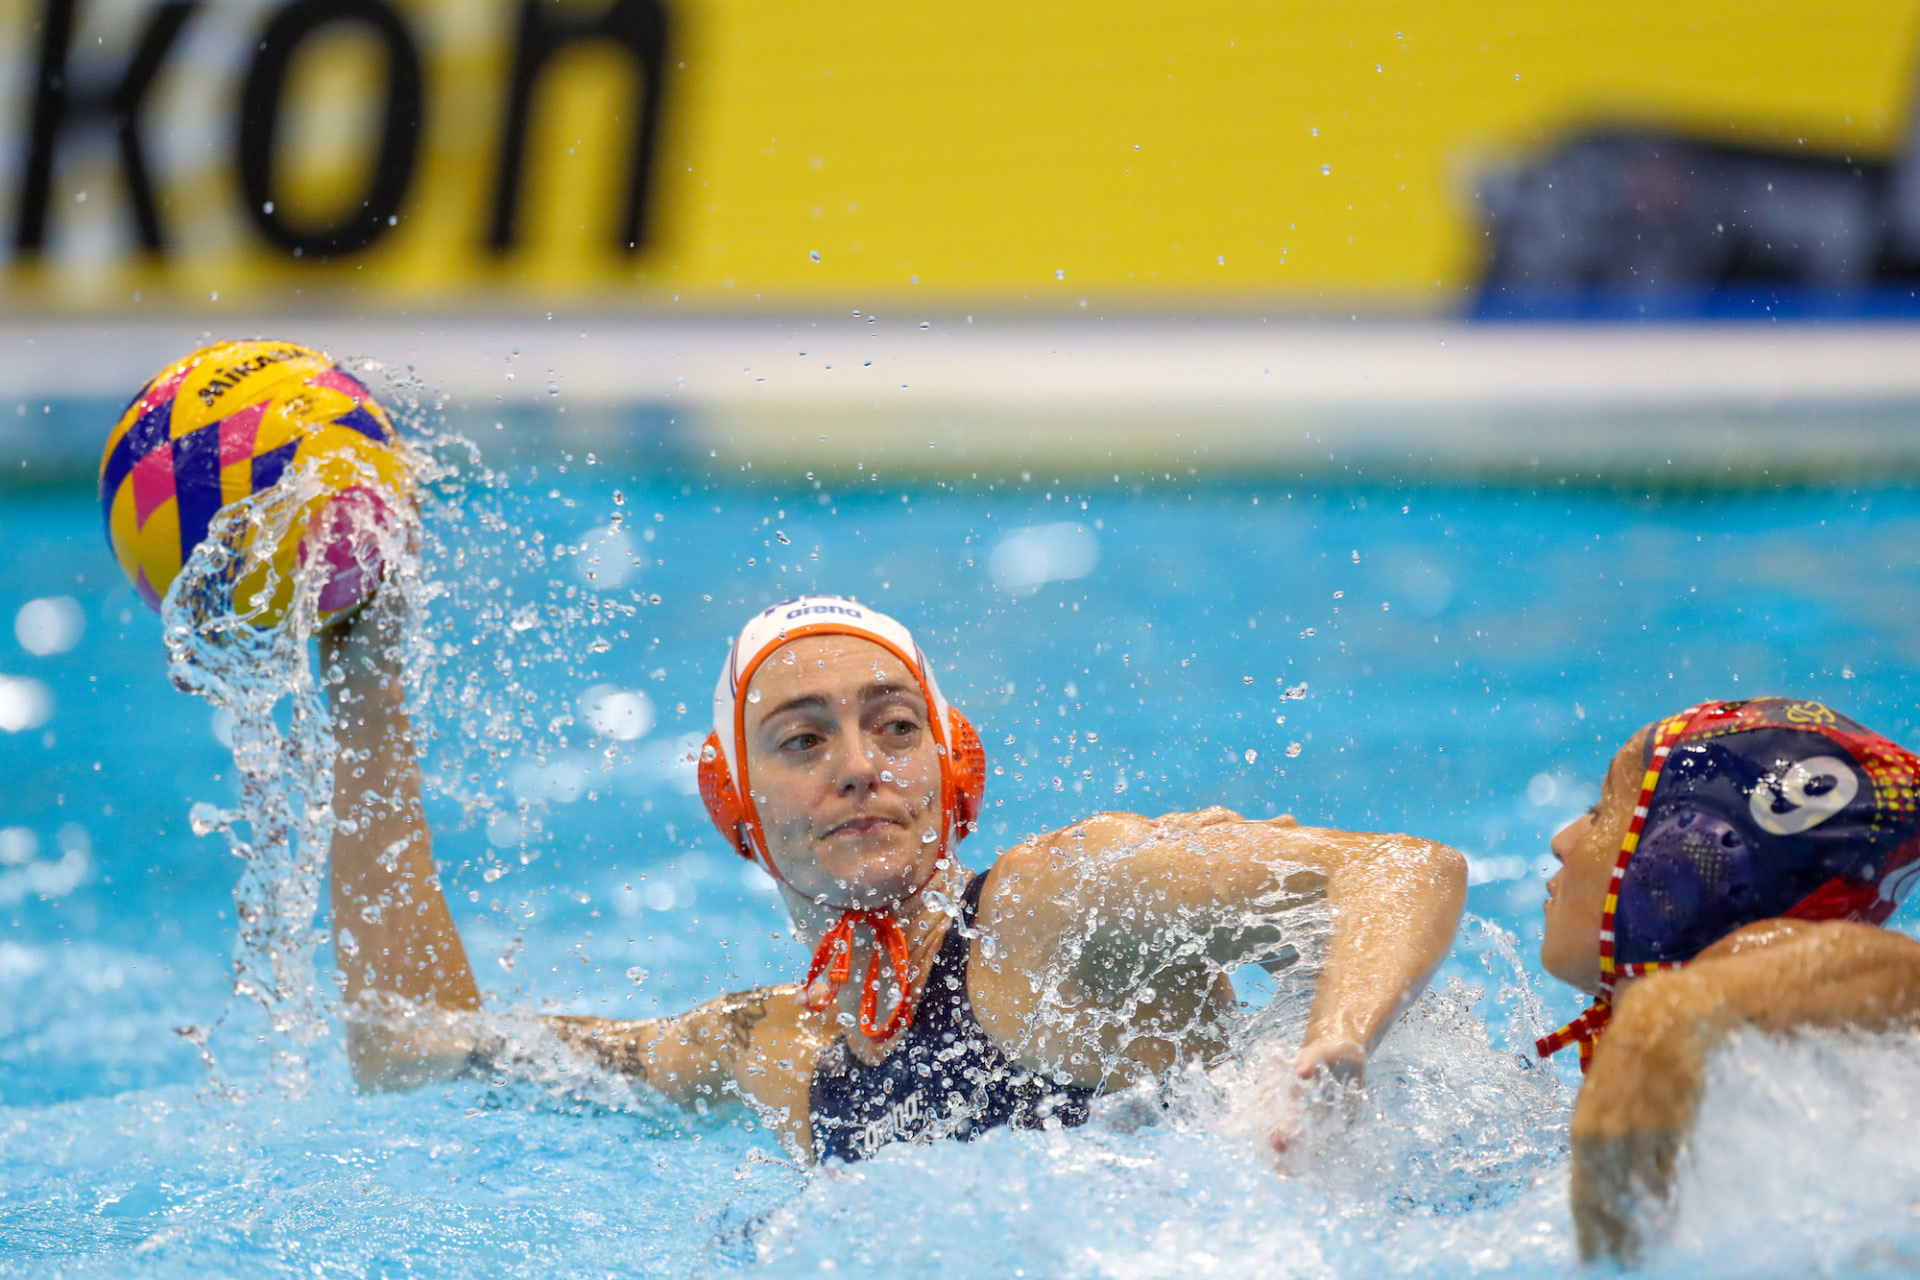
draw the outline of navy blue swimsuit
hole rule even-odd
[[[1094,1088],[1058,1084],[1012,1060],[984,1031],[973,1011],[966,989],[970,946],[960,926],[950,925],[928,976],[912,1024],[882,1062],[869,1066],[855,1058],[842,1035],[820,1054],[811,1080],[809,1106],[815,1156],[850,1161],[866,1158],[891,1141],[928,1142],[943,1138],[969,1140],[998,1125],[1038,1128],[1050,1117],[1069,1127],[1085,1123]],[[975,876],[963,893],[965,925],[973,925],[984,877]]]

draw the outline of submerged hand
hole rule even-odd
[[[1303,1141],[1309,1131],[1352,1119],[1353,1105],[1364,1082],[1366,1047],[1353,1039],[1329,1038],[1304,1044],[1296,1056],[1285,1114],[1269,1138],[1270,1145],[1279,1158],[1279,1168],[1282,1173],[1294,1173],[1304,1154]]]

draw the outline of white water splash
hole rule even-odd
[[[335,742],[312,655],[322,589],[333,572],[325,556],[311,556],[294,572],[286,613],[270,626],[259,625],[281,581],[266,556],[293,536],[304,511],[326,492],[310,470],[295,467],[278,485],[222,510],[168,592],[161,609],[171,677],[177,687],[205,698],[232,716],[232,755],[237,795],[232,810],[198,803],[190,819],[196,834],[220,833],[245,867],[234,895],[239,934],[233,960],[234,992],[260,1003],[278,1040],[270,1052],[277,1085],[295,1095],[308,1088],[310,1048],[328,1029],[313,960],[320,937],[313,928],[335,819],[331,807]],[[390,495],[380,519],[373,504],[344,504],[346,534],[356,564],[386,571],[382,592],[396,596],[407,622],[402,643],[410,690],[429,687],[421,672],[433,662],[433,650],[420,631],[427,593],[419,567],[420,517],[412,502]],[[235,601],[234,585],[264,568],[266,585],[249,600]],[[373,489],[380,483],[369,467],[360,482]]]

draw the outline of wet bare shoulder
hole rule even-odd
[[[1033,836],[1001,854],[990,871],[983,895],[983,907],[1012,881],[1034,887],[1072,879],[1084,872],[1091,861],[1114,849],[1136,844],[1151,837],[1156,821],[1137,814],[1107,811],[1055,831]]]

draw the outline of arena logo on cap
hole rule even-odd
[[[791,610],[785,616],[786,621],[813,615],[843,616],[856,619],[865,618],[865,613],[856,607],[840,605],[814,604]]]

